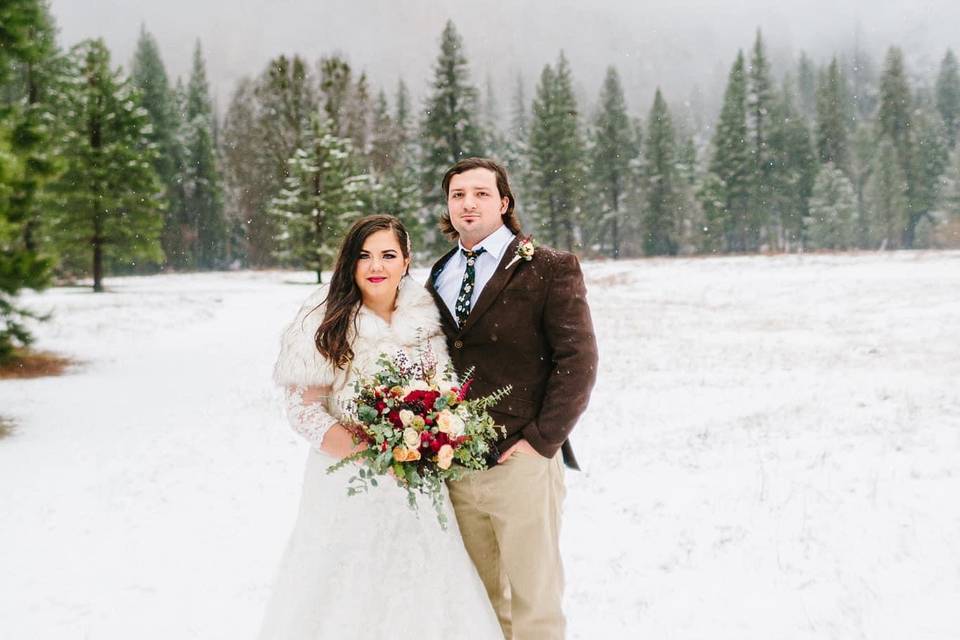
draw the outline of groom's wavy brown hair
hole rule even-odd
[[[411,252],[409,234],[400,220],[390,215],[371,215],[359,219],[352,225],[341,244],[325,300],[315,310],[326,304],[324,318],[314,336],[316,346],[319,352],[338,369],[344,369],[354,357],[350,329],[352,323],[355,335],[357,328],[356,321],[357,313],[362,302],[362,294],[355,280],[356,266],[366,239],[375,232],[389,229],[395,234],[404,258],[409,259]]]

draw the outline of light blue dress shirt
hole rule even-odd
[[[475,307],[478,299],[483,289],[494,274],[506,249],[515,236],[504,224],[472,248],[474,252],[482,247],[485,251],[475,260],[475,276],[473,293],[471,299],[471,310]],[[458,250],[445,264],[435,283],[435,289],[447,306],[452,316],[456,318],[455,308],[466,269],[466,258],[461,251],[466,248],[458,242]]]

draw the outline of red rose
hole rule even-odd
[[[403,425],[402,421],[399,415],[399,411],[396,409],[394,409],[389,412],[388,416],[388,420],[392,423],[395,428],[402,429]]]

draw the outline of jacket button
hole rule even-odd
[[[462,340],[456,340],[454,343],[455,348],[460,349],[462,349],[463,345],[463,344]]]

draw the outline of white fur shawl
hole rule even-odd
[[[372,372],[376,370],[376,361],[382,353],[392,357],[400,348],[412,354],[429,344],[441,365],[449,360],[445,339],[441,329],[439,314],[432,297],[422,285],[407,277],[400,288],[396,307],[390,324],[362,305],[357,313],[356,335],[352,337],[353,360],[346,370],[337,370],[318,352],[313,338],[324,316],[327,286],[321,286],[307,298],[294,320],[283,332],[280,353],[274,368],[274,381],[279,385],[313,386],[331,386],[339,390],[354,378],[357,372]]]

